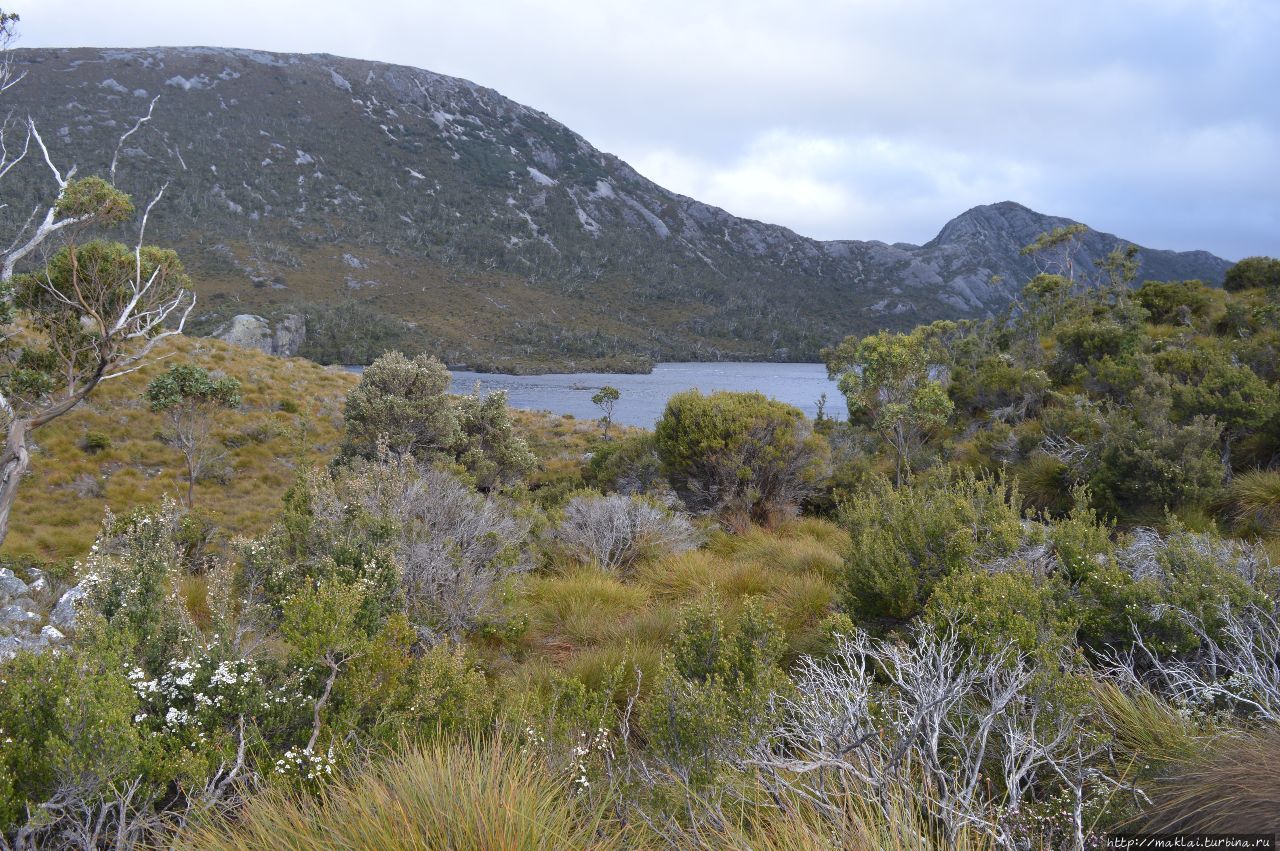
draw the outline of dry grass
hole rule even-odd
[[[1155,803],[1141,818],[1142,829],[1151,832],[1280,833],[1280,776],[1275,769],[1280,760],[1280,730],[1273,729],[1224,737],[1172,768],[1154,796]]]
[[[966,832],[953,838],[946,837],[916,809],[905,795],[895,794],[893,789],[883,790],[884,809],[864,790],[835,778],[826,789],[835,811],[823,811],[797,794],[783,797],[784,808],[764,806],[743,810],[736,818],[727,812],[723,823],[714,827],[696,827],[675,841],[675,847],[692,851],[944,851],[994,851],[995,844],[975,832]],[[717,820],[706,820],[705,824],[715,824]]]
[[[146,384],[172,362],[185,360],[234,376],[242,382],[244,402],[239,410],[220,413],[215,438],[224,445],[223,475],[198,483],[195,504],[225,535],[263,532],[278,511],[282,492],[291,484],[300,465],[326,462],[335,453],[341,432],[341,412],[346,393],[357,379],[349,372],[321,367],[305,360],[276,358],[203,338],[178,337],[163,348],[164,358],[135,373],[103,383],[83,405],[36,432],[32,468],[22,486],[4,553],[58,561],[82,555],[92,543],[107,507],[118,513],[183,493],[181,455],[161,440],[162,418],[150,412],[142,397]],[[107,436],[111,445],[94,453],[81,448],[89,432]],[[288,401],[297,406],[297,414],[279,408]]]
[[[283,492],[293,483],[300,467],[326,464],[336,455],[342,438],[342,412],[347,394],[359,377],[341,368],[323,367],[303,359],[282,359],[205,338],[177,337],[157,352],[165,358],[138,372],[103,383],[83,405],[35,432],[32,468],[22,486],[2,554],[56,561],[77,558],[91,547],[107,507],[119,514],[185,492],[180,454],[161,440],[162,418],[149,410],[142,397],[147,383],[171,363],[186,360],[241,380],[244,404],[236,411],[220,412],[215,436],[225,453],[220,474],[198,482],[195,507],[214,523],[221,539],[264,532],[279,513]],[[580,460],[600,438],[596,422],[515,410],[512,419],[542,463],[536,475],[554,479]],[[96,450],[84,448],[88,434],[106,436],[109,446]]]
[[[590,567],[529,579],[517,604],[517,614],[526,618],[524,681],[535,682],[558,669],[597,678],[631,655],[654,662],[678,631],[684,606],[714,590],[722,597],[727,616],[733,617],[747,597],[759,597],[785,631],[790,655],[812,649],[819,638],[819,624],[834,608],[837,581],[847,537],[839,527],[821,520],[802,520],[773,531],[750,529],[741,536],[717,535],[708,547],[639,564],[628,579],[607,574]]]
[[[234,821],[202,825],[190,830],[173,844],[175,848],[208,851],[328,851],[332,849],[493,851],[550,851],[554,849],[590,849],[598,851],[624,847],[622,830],[607,821],[604,811],[547,774],[534,760],[500,743],[491,746],[455,741],[409,749],[333,786],[320,795],[305,798],[274,789],[252,797]]]
[[[1280,536],[1280,470],[1256,470],[1237,475],[1232,481],[1225,499],[1226,515],[1240,533],[1264,536]]]

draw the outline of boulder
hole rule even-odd
[[[66,591],[54,606],[49,618],[49,623],[63,633],[74,630],[76,619],[76,605],[87,593],[87,589],[81,585],[76,585]]]
[[[261,316],[250,314],[239,314],[216,329],[212,336],[234,345],[258,350],[268,354],[289,357],[296,356],[305,339],[305,318],[296,314],[284,314],[274,324]]]
[[[6,627],[12,629],[38,624],[41,620],[40,616],[23,605],[10,604],[0,609],[0,627]]]
[[[44,594],[48,592],[50,587],[47,577],[40,571],[36,570],[32,570],[32,579],[28,586],[28,593],[35,594]]]
[[[24,581],[20,579],[9,568],[0,568],[0,593],[10,598],[24,595],[29,592],[29,586]]]

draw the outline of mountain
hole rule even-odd
[[[1008,202],[975,208],[952,220],[926,245],[808,239],[780,226],[749,220],[666,190],[548,116],[468,81],[411,68],[323,55],[293,55],[213,48],[39,49],[12,52],[26,79],[3,95],[6,110],[35,117],[57,164],[77,164],[81,174],[106,172],[118,139],[159,95],[152,120],[121,147],[117,183],[141,200],[168,181],[149,238],[180,248],[201,297],[197,327],[209,330],[240,313],[306,316],[304,353],[322,359],[365,360],[386,344],[431,351],[452,364],[509,370],[633,366],[651,359],[814,359],[820,348],[851,333],[996,312],[1036,270],[1020,249],[1042,232],[1069,222]],[[1221,279],[1229,263],[1204,252],[1142,251],[1142,277]],[[43,163],[32,157],[4,184],[10,225],[50,186]],[[1126,241],[1089,230],[1078,261],[1085,265]]]

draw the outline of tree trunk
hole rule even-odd
[[[26,419],[14,419],[8,429],[3,455],[0,459],[0,545],[7,536],[11,511],[16,501],[19,485],[29,466],[30,460],[27,445],[27,440],[30,424]]]

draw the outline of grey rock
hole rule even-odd
[[[13,571],[7,568],[0,568],[0,592],[9,597],[14,597],[21,596],[28,593],[29,588],[27,584],[16,576]]]
[[[74,630],[77,616],[76,608],[77,604],[87,593],[87,589],[80,585],[76,585],[66,591],[57,602],[49,616],[49,624],[65,633]]]
[[[11,604],[0,608],[0,625],[6,625],[12,627],[26,626],[39,623],[41,619],[39,615],[22,606]]]
[[[41,630],[40,635],[49,642],[54,643],[60,642],[65,639],[65,635],[55,627],[50,625],[45,625]]]
[[[273,324],[261,316],[250,314],[239,314],[216,329],[212,336],[234,345],[258,350],[268,354],[289,357],[296,356],[305,339],[305,319],[297,314],[284,314]]]
[[[24,642],[16,636],[0,636],[0,662],[9,660],[15,656],[24,648]]]

